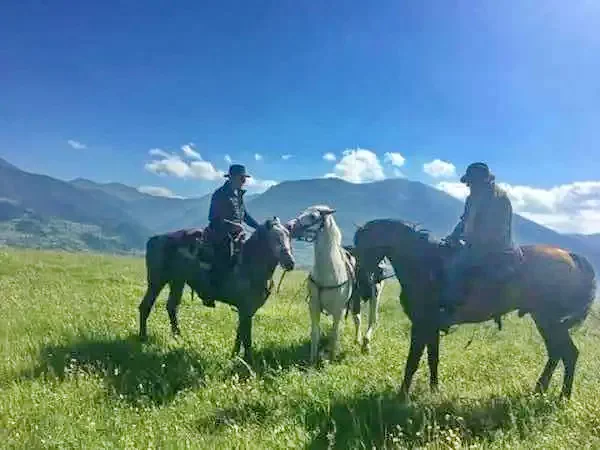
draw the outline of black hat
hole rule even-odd
[[[229,168],[229,172],[224,176],[227,177],[231,177],[235,176],[252,177],[246,171],[246,169],[244,165],[238,164],[231,164]]]
[[[465,183],[470,182],[475,180],[479,180],[489,182],[494,181],[495,177],[490,171],[489,167],[485,163],[481,162],[471,163],[467,168],[466,172],[460,179],[461,183]]]

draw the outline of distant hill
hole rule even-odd
[[[27,173],[0,159],[0,241],[12,245],[27,245],[52,248],[91,249],[102,251],[140,251],[144,249],[146,239],[153,234],[184,228],[206,226],[211,195],[186,199],[158,197],[142,193],[132,187],[118,183],[102,183],[81,179],[65,182],[47,176]],[[311,205],[324,204],[336,208],[336,219],[342,229],[345,243],[351,242],[357,225],[376,218],[398,218],[421,224],[438,237],[446,235],[454,226],[463,210],[463,203],[443,192],[421,183],[404,179],[393,179],[363,184],[354,184],[337,178],[289,181],[282,182],[259,195],[247,195],[247,203],[250,213],[259,221],[276,215],[287,221]],[[600,235],[563,235],[516,215],[514,221],[514,236],[518,243],[545,243],[559,246],[588,255],[596,267],[600,267]],[[294,245],[304,266],[312,256],[312,247],[299,243]]]
[[[138,222],[142,223],[154,233],[159,233],[181,228],[195,227],[202,226],[206,224],[210,202],[210,195],[190,199],[170,198],[155,196],[143,193],[132,187],[118,183],[98,183],[84,179],[76,179],[69,182],[75,186],[89,192],[112,196],[124,203],[123,207],[129,215],[135,217]]]
[[[116,239],[126,248],[142,248],[151,231],[129,214],[121,201],[113,196],[99,192],[89,193],[66,182],[43,175],[34,174],[23,171],[1,159],[0,164],[0,199],[0,216],[6,220],[18,221],[22,219],[29,222],[36,221],[42,227],[43,221],[52,219],[95,226],[108,239]]]
[[[81,178],[77,178],[69,182],[70,184],[84,190],[93,191],[100,191],[126,202],[142,200],[152,196],[141,192],[137,189],[120,183],[99,183],[89,180]]]

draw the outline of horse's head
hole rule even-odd
[[[275,217],[266,221],[258,230],[261,235],[265,240],[268,247],[268,250],[271,254],[286,271],[293,270],[295,265],[295,260],[292,249],[291,242],[290,231],[287,224],[282,224],[279,219],[279,218]]]
[[[337,229],[333,215],[336,210],[324,205],[316,205],[308,208],[295,219],[293,228],[295,238],[309,242],[315,241],[323,230]]]
[[[404,279],[413,278],[417,275],[427,275],[424,279],[428,280],[440,271],[443,256],[446,251],[430,234],[427,230],[423,229],[417,225],[398,219],[376,219],[366,223],[357,230],[354,237],[355,250],[364,268],[370,272],[376,272],[378,263],[385,257],[391,262],[397,275],[405,274]]]

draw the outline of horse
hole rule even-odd
[[[307,208],[297,219],[297,227],[302,230],[300,239],[310,242],[314,242],[314,264],[307,278],[310,301],[311,333],[311,342],[310,359],[313,364],[317,361],[320,336],[320,317],[322,312],[329,314],[333,317],[333,326],[330,336],[330,360],[335,359],[338,345],[339,330],[341,318],[351,308],[356,331],[355,336],[356,341],[360,346],[361,340],[360,297],[357,280],[357,260],[348,249],[342,246],[342,234],[333,216],[335,210],[325,205],[317,205]],[[369,327],[365,336],[363,348],[368,349],[374,328],[377,315],[377,303],[382,286],[380,282],[375,286],[370,299],[370,306]]]
[[[278,218],[274,217],[259,226],[250,237],[241,243],[240,261],[226,274],[217,300],[235,307],[238,312],[238,323],[233,353],[233,358],[239,354],[242,342],[244,347],[244,359],[248,364],[252,364],[252,342],[251,338],[252,320],[256,311],[264,305],[271,293],[273,272],[279,263],[286,272],[294,269],[295,261],[291,245],[291,236],[293,221],[283,225]],[[156,299],[165,285],[169,284],[169,295],[166,307],[170,321],[172,334],[176,336],[181,334],[178,322],[178,310],[183,290],[186,284],[201,297],[206,294],[209,287],[210,251],[210,244],[206,242],[208,233],[204,230],[180,230],[179,232],[156,235],[148,239],[146,247],[147,290],[139,306],[140,322],[139,334],[141,339],[147,339],[147,321]]]
[[[463,300],[457,307],[454,324],[480,323],[517,310],[519,317],[530,314],[544,342],[548,357],[546,364],[535,386],[535,393],[545,393],[558,363],[563,360],[564,376],[560,398],[571,398],[579,351],[571,339],[570,330],[586,320],[595,297],[596,277],[592,264],[584,256],[561,248],[545,245],[522,245],[515,248],[519,256],[513,264],[513,271],[503,279],[492,281],[480,273],[471,278]],[[385,256],[390,261],[402,288],[400,298],[403,309],[411,321],[410,347],[400,392],[403,397],[408,396],[413,377],[426,346],[430,373],[430,387],[434,392],[438,387],[438,370],[440,333],[438,313],[439,309],[439,295],[442,289],[444,263],[454,250],[432,238],[427,230],[401,220],[389,219],[377,219],[366,223],[355,232],[354,244],[362,264],[369,270]]]

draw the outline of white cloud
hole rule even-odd
[[[149,155],[154,156],[168,158],[174,155],[172,155],[160,149],[156,148],[148,150]]]
[[[294,156],[290,154],[285,154],[281,156],[281,159],[284,160],[288,160],[292,158]]]
[[[216,169],[210,162],[201,160],[189,163],[183,160],[177,154],[171,154],[160,149],[152,149],[148,152],[152,156],[159,158],[145,164],[145,169],[158,175],[165,175],[174,176],[180,178],[192,178],[211,181],[221,178],[225,172]]]
[[[405,159],[400,153],[396,152],[386,152],[384,155],[384,161],[389,163],[396,167],[402,167],[404,164],[406,160]]]
[[[257,153],[254,154],[254,159],[257,161],[259,161],[263,159],[263,156],[261,154]]]
[[[257,193],[261,193],[265,191],[271,187],[277,185],[279,182],[272,180],[263,180],[252,177],[247,179],[247,183],[246,186],[248,190]]]
[[[68,145],[77,150],[87,149],[86,148],[88,147],[86,145],[78,141],[74,140],[69,140],[67,141]]]
[[[176,198],[185,198],[180,196],[175,195],[170,189],[162,187],[154,186],[140,186],[137,190],[142,193],[150,195],[159,197]]]
[[[469,193],[469,188],[465,185],[461,183],[457,182],[449,182],[443,181],[445,182],[439,182],[435,187],[438,189],[443,191],[456,198],[464,201]]]
[[[336,161],[337,158],[336,158],[335,154],[331,152],[328,152],[323,155],[323,159],[327,161]]]
[[[190,163],[189,167],[193,178],[198,178],[198,179],[214,181],[223,178],[224,172],[215,168],[211,162],[205,161],[195,161]]]
[[[405,178],[405,176],[402,171],[396,168],[395,167],[393,172],[395,177],[398,178]]]
[[[600,181],[586,181],[561,185],[546,189],[522,185],[512,185],[505,183],[498,183],[499,186],[505,189],[510,198],[515,212],[531,220],[560,232],[573,233],[595,233],[600,232]],[[468,193],[468,189],[465,185],[455,182],[439,182],[436,187],[459,199],[464,200]]]
[[[158,175],[166,175],[175,176],[181,178],[186,178],[190,177],[191,173],[189,165],[176,155],[169,155],[161,159],[155,160],[145,164],[145,169]]]
[[[423,171],[427,174],[435,178],[447,178],[451,177],[456,176],[456,167],[452,163],[440,160],[441,159],[436,159],[432,161],[423,165]]]
[[[181,149],[185,155],[189,158],[200,160],[202,160],[201,155],[195,150],[194,149],[194,145],[193,143],[189,143],[182,146]]]
[[[232,162],[232,159],[230,155],[229,154],[225,154],[224,156],[224,160],[229,164],[233,163]]]
[[[325,175],[325,177],[334,177],[343,179],[350,182],[357,183],[367,182],[385,179],[385,177],[382,166],[376,154],[370,150],[358,148],[354,150],[345,150],[340,161],[334,167],[334,171]]]
[[[162,176],[172,176],[185,179],[196,179],[210,181],[224,181],[225,172],[215,167],[211,162],[199,159],[200,155],[197,155],[196,160],[190,162],[184,161],[178,154],[172,154],[160,149],[150,149],[149,154],[155,158],[155,159],[145,165],[146,170]],[[264,180],[253,177],[248,179],[247,186],[249,191],[260,193],[277,184],[275,180]],[[152,195],[171,196],[172,194],[168,189],[164,188],[148,186],[144,186],[145,192]],[[185,154],[192,155],[183,149],[184,145],[182,149]],[[229,155],[225,155],[226,159]]]

